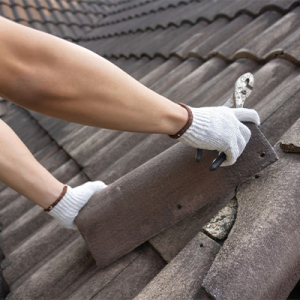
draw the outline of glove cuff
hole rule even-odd
[[[190,107],[183,103],[179,102],[177,102],[177,104],[183,107],[187,110],[188,114],[188,118],[187,122],[183,127],[183,128],[179,130],[176,134],[172,135],[169,135],[169,137],[173,139],[177,139],[183,135],[191,125],[193,121],[193,114],[191,109],[190,108]]]

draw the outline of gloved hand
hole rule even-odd
[[[193,120],[191,126],[177,139],[190,146],[201,149],[214,150],[226,153],[226,159],[221,166],[228,166],[234,164],[243,151],[251,136],[251,131],[240,121],[256,123],[255,124],[260,126],[260,118],[256,111],[252,109],[240,108],[230,108],[222,106],[214,107],[207,107],[195,108],[188,106],[191,110],[193,115]]]

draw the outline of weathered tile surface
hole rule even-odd
[[[212,265],[202,285],[215,299],[240,299],[242,294],[243,299],[256,299],[261,300],[286,299],[300,278],[299,267],[300,263],[299,254],[299,217],[299,162],[299,154],[284,153],[277,144],[276,148],[280,159],[267,169],[260,172],[258,177],[248,180],[238,190],[237,196],[239,207],[236,221],[232,230]],[[284,140],[293,140],[293,131],[285,133]]]
[[[105,57],[145,85],[173,101],[180,101],[196,106],[221,105],[231,93],[235,80],[244,72],[253,72],[255,79],[255,87],[251,97],[247,99],[246,106],[257,110],[262,120],[261,130],[273,145],[300,118],[299,95],[299,0],[222,0],[218,1],[202,0],[102,0],[98,1],[28,0],[0,0],[0,15],[20,23],[75,42]],[[228,202],[232,194],[224,195],[213,203],[208,203],[193,214],[160,232],[149,240],[150,252],[130,268],[120,265],[115,272],[128,269],[115,278],[97,269],[95,263],[83,264],[81,269],[76,267],[76,262],[84,260],[85,250],[78,255],[78,248],[66,248],[75,238],[59,235],[62,228],[55,227],[44,241],[39,238],[47,234],[54,223],[46,219],[34,208],[34,204],[0,183],[0,216],[3,228],[3,242],[11,237],[5,233],[7,228],[14,228],[11,239],[17,238],[21,241],[6,241],[13,246],[3,263],[4,273],[12,291],[17,291],[12,298],[22,300],[22,290],[29,284],[28,295],[39,299],[59,293],[62,299],[92,298],[94,294],[100,299],[119,297],[123,300],[122,290],[129,300],[136,296],[162,267],[155,251],[167,261],[171,261],[202,228],[203,224]],[[119,132],[115,135],[106,130],[67,122],[29,111],[37,123],[25,117],[23,109],[18,109],[7,102],[7,112],[1,117],[14,129],[40,162],[49,170],[75,186],[90,179],[101,179],[108,183],[113,183],[177,143],[160,135],[148,135],[144,138],[137,137],[130,145],[125,144],[128,135]],[[62,271],[50,278],[43,266],[48,265],[49,259],[54,266],[65,266]],[[71,269],[75,270],[72,277],[56,286],[57,279],[67,277]],[[75,160],[58,171],[57,166],[70,160],[68,154]],[[60,253],[68,253],[70,258],[67,264]],[[33,248],[34,243],[46,250],[41,252]],[[278,277],[278,287],[285,283],[283,277]],[[292,266],[287,263],[287,273],[291,274]],[[135,287],[132,291],[126,291],[127,284]],[[118,142],[128,148],[122,152]],[[69,169],[72,174],[71,179],[65,174]],[[104,165],[101,161],[102,156],[108,161]],[[65,240],[59,246],[55,241]],[[46,247],[52,241],[54,247]],[[142,270],[148,270],[143,278]],[[47,283],[48,291],[42,290]],[[25,221],[26,226],[18,228]],[[41,276],[42,284],[37,285]],[[290,275],[291,283],[296,283]],[[58,144],[54,145],[51,136]],[[145,268],[139,262],[145,262]]]
[[[214,260],[216,255],[220,249],[220,245],[202,233],[198,233],[174,259],[150,282],[134,300],[159,300],[172,299],[176,300],[183,299],[206,299],[206,292],[202,289],[200,284],[205,276]]]
[[[252,137],[245,150],[235,165],[227,168],[222,168],[215,172],[209,172],[209,166],[216,155],[215,151],[205,151],[202,162],[197,164],[194,160],[194,149],[182,144],[178,144],[159,155],[110,185],[106,188],[94,195],[77,216],[75,221],[96,261],[98,266],[105,266],[155,235],[164,229],[196,211],[206,204],[217,199],[222,195],[233,189],[241,182],[276,160],[276,156],[271,147],[255,126],[248,124],[252,130]],[[259,154],[264,152],[264,158]],[[137,185],[137,180],[143,184]],[[220,183],[216,187],[216,181]]]

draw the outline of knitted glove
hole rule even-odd
[[[238,108],[230,108],[221,106],[215,107],[207,107],[195,108],[185,105],[191,110],[193,117],[192,123],[188,128],[178,139],[185,144],[200,149],[215,150],[226,153],[226,159],[221,166],[228,166],[234,164],[243,151],[251,136],[251,131],[240,121],[249,122],[253,122],[258,126],[260,123],[260,119],[256,111],[252,109]]]
[[[74,221],[79,212],[82,208],[88,201],[92,197],[94,193],[101,190],[107,186],[104,182],[100,181],[89,181],[77,187],[73,188],[67,185],[67,190],[65,194],[61,200],[47,213],[56,219],[59,224],[66,228],[77,230],[78,229]]]

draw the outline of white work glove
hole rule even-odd
[[[251,131],[240,121],[256,123],[255,124],[260,126],[260,118],[256,111],[252,109],[240,108],[230,108],[222,106],[214,107],[207,107],[195,108],[188,106],[191,110],[193,114],[193,122],[183,135],[177,139],[190,146],[201,149],[214,150],[226,153],[226,159],[220,166],[228,166],[234,164],[243,151],[251,136]]]

